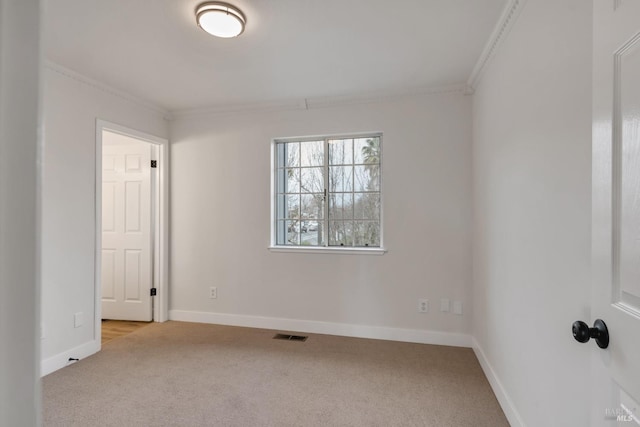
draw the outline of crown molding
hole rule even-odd
[[[311,98],[307,99],[308,109],[315,108],[325,108],[338,106],[380,102],[385,101],[402,98],[429,95],[457,93],[464,94],[466,85],[460,84],[455,85],[434,86],[426,87],[419,87],[398,91],[382,91],[353,95],[340,96]]]
[[[209,107],[177,110],[167,110],[153,103],[119,90],[67,68],[52,61],[47,60],[43,63],[45,68],[98,90],[127,101],[158,114],[168,121],[182,117],[216,115],[222,114],[300,110],[304,110],[380,102],[400,98],[453,93],[470,94],[468,85],[460,84],[411,88],[398,91],[381,91],[339,96],[307,98],[237,104],[214,105]]]
[[[207,107],[176,110],[169,111],[169,114],[172,119],[193,116],[202,116],[235,113],[266,112],[273,111],[296,110],[303,110],[307,109],[306,99],[295,99],[291,100],[273,101],[238,104],[215,105]]]
[[[509,0],[504,9],[500,18],[487,42],[483,51],[475,65],[469,78],[467,81],[468,93],[472,94],[475,90],[481,78],[483,73],[490,61],[493,57],[498,48],[507,36],[525,5],[526,0]]]
[[[239,113],[267,112],[318,109],[361,104],[376,103],[403,98],[456,93],[464,95],[471,95],[473,91],[467,84],[459,84],[410,88],[392,91],[379,91],[347,95],[283,100],[238,104],[228,104],[199,108],[176,110],[167,110],[153,103],[134,96],[93,79],[51,61],[45,61],[44,66],[45,68],[98,90],[127,101],[160,115],[168,121],[178,118],[197,116],[204,116]]]
[[[129,102],[160,115],[167,121],[171,118],[169,111],[151,102],[134,96],[114,88],[96,80],[92,79],[73,70],[67,68],[52,61],[46,60],[44,63],[44,68],[79,82],[92,88],[103,92]]]
[[[399,91],[370,92],[351,95],[295,99],[289,100],[242,104],[220,105],[202,108],[169,111],[169,115],[172,119],[186,117],[238,113],[266,112],[317,109],[360,104],[375,103],[401,98],[454,93],[467,94],[468,90],[467,86],[463,84],[412,88]]]

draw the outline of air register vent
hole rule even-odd
[[[275,339],[281,340],[298,341],[302,341],[302,342],[306,341],[308,337],[306,336],[291,335],[285,334],[277,334],[272,338]]]

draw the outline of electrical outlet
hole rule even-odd
[[[79,312],[74,314],[74,328],[78,328],[82,326],[83,324],[83,313],[81,312]]]
[[[463,303],[460,301],[454,301],[453,304],[453,313],[457,315],[462,315],[463,313]]]
[[[450,310],[450,301],[448,298],[444,298],[442,299],[441,300],[441,312],[449,312]]]
[[[217,287],[210,287],[210,291],[209,296],[210,299],[217,299]]]
[[[418,306],[418,312],[425,313],[429,312],[428,311],[428,299],[419,299]]]

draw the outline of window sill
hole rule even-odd
[[[321,247],[288,246],[271,246],[267,249],[272,252],[295,253],[313,253],[330,254],[367,255],[383,255],[388,251],[383,248],[367,248]]]

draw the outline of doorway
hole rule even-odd
[[[168,275],[168,140],[104,121],[98,119],[96,129],[96,274],[95,280],[96,300],[96,338],[100,342],[102,334],[102,319],[129,321],[166,321],[168,317],[167,281]]]

